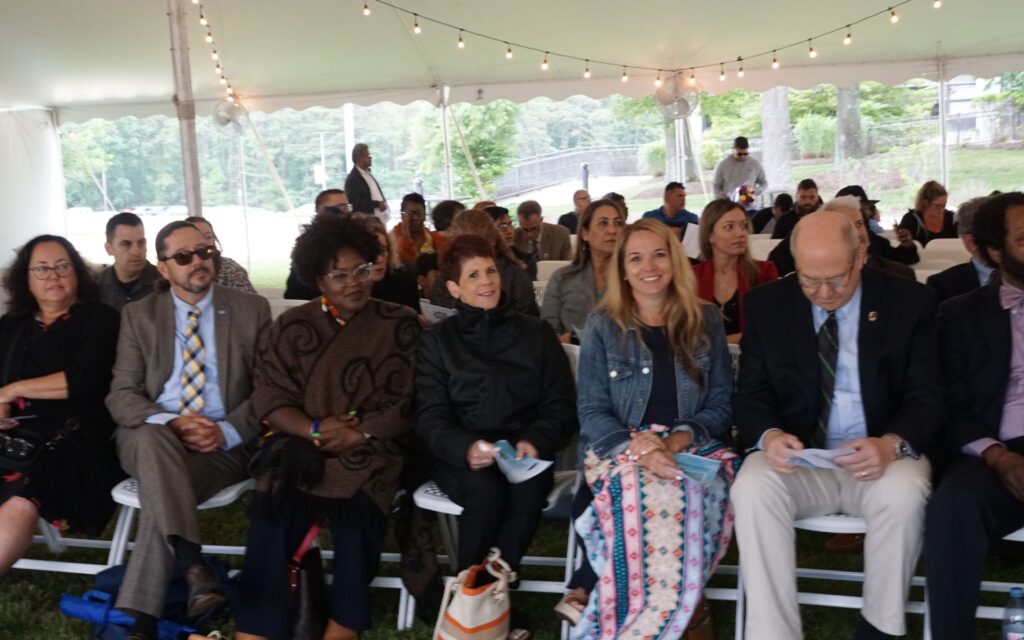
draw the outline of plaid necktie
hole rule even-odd
[[[817,333],[817,348],[820,371],[820,382],[821,402],[817,422],[817,428],[811,443],[817,447],[826,447],[828,422],[833,399],[835,383],[835,377],[839,348],[838,324],[834,312],[830,312],[826,320]]]
[[[183,364],[181,374],[182,393],[180,400],[180,414],[196,414],[200,413],[205,403],[201,393],[206,380],[204,369],[205,352],[201,337],[198,332],[200,312],[198,308],[194,308],[189,311],[188,322],[184,332],[185,338],[185,345],[183,351]]]

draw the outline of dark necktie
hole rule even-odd
[[[816,447],[826,447],[828,422],[833,399],[837,363],[839,348],[838,326],[834,311],[830,312],[826,320],[817,333],[817,347],[820,372],[820,390],[821,396],[817,424],[812,443]]]

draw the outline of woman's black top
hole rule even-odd
[[[646,408],[641,421],[641,425],[658,424],[670,427],[679,419],[676,381],[675,376],[675,358],[669,344],[664,326],[656,327],[642,326],[644,343],[653,356],[652,385]]]

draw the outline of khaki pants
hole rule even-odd
[[[741,568],[747,599],[746,636],[749,640],[794,640],[802,637],[795,572],[795,519],[839,513],[863,517],[867,523],[865,546],[865,569],[863,617],[879,630],[892,635],[903,635],[905,631],[904,613],[908,589],[921,547],[925,506],[931,491],[929,462],[924,458],[917,460],[907,458],[892,463],[878,480],[860,481],[844,470],[799,469],[789,476],[772,471],[764,452],[755,452],[744,461],[731,492],[731,499],[734,507]]]

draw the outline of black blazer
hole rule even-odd
[[[859,371],[868,436],[878,436],[892,432],[904,438],[917,452],[924,452],[943,417],[942,388],[934,318],[934,293],[926,287],[867,267],[862,270],[861,318],[858,342]],[[747,322],[741,342],[741,354],[734,414],[742,448],[753,448],[765,430],[778,427],[808,443],[814,431],[820,403],[820,376],[811,306],[793,275],[752,289],[743,301]]]
[[[938,316],[938,327],[941,357],[945,378],[945,392],[948,403],[945,443],[955,455],[964,445],[984,437],[998,439],[1010,372],[1012,340],[1010,314],[1001,307],[999,300],[999,285],[991,284],[947,301],[941,305]]]
[[[375,208],[370,193],[370,189],[366,181],[356,167],[353,167],[346,179],[345,184],[345,190],[347,198],[354,212],[359,212],[372,214]],[[382,189],[380,194],[384,197]]]
[[[927,280],[927,285],[931,287],[937,292],[939,302],[941,303],[951,298],[973,291],[981,286],[976,268],[973,263],[969,262],[964,264],[957,265],[931,276]]]

